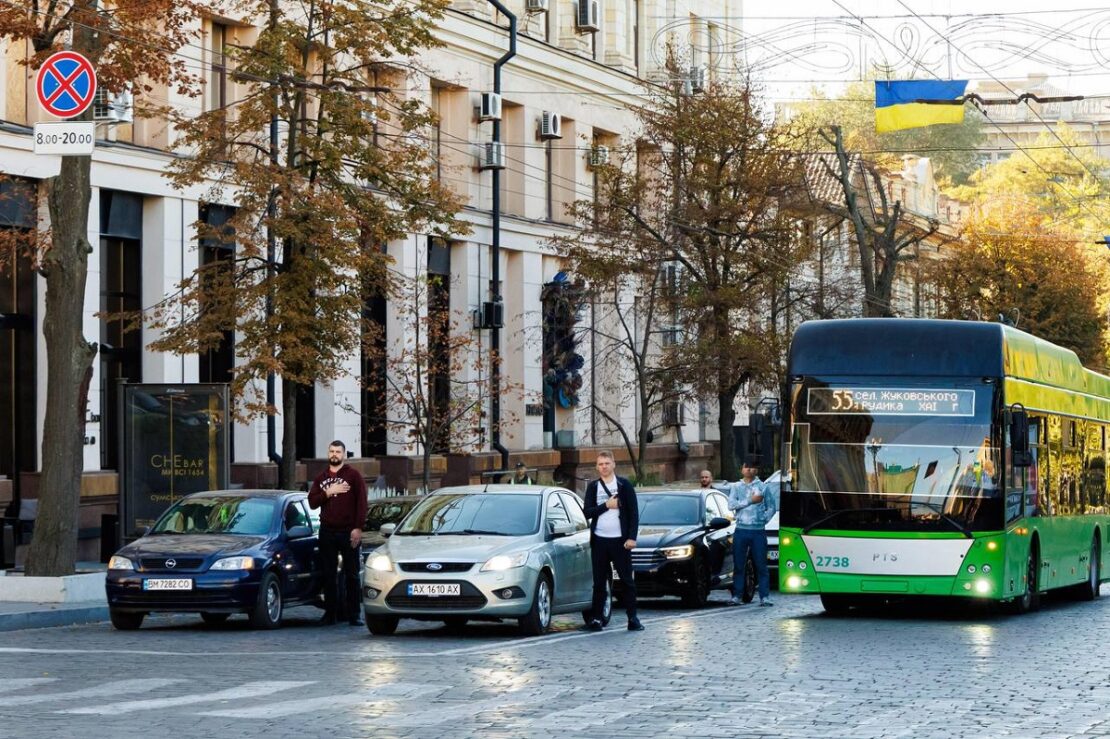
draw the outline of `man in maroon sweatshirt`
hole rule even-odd
[[[321,620],[322,624],[336,624],[338,610],[336,570],[339,556],[342,552],[346,597],[346,614],[351,625],[360,625],[360,591],[359,576],[361,535],[367,512],[367,488],[362,474],[345,464],[346,450],[343,441],[335,440],[328,445],[329,468],[315,478],[308,496],[309,505],[313,508],[321,508],[321,528],[319,542],[324,578],[324,593],[325,613]]]

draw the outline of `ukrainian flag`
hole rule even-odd
[[[938,124],[961,123],[965,117],[963,104],[922,103],[912,102],[916,100],[954,100],[964,94],[968,80],[912,80],[908,81],[875,81],[875,101],[876,129],[879,133]]]

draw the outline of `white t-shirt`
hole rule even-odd
[[[594,535],[603,538],[621,538],[619,509],[608,509],[598,517]],[[606,493],[601,481],[599,480],[596,492],[596,505],[603,505],[609,497]],[[611,482],[604,482],[611,494],[617,494],[617,481],[614,477]]]

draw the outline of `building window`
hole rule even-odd
[[[212,22],[209,41],[209,64],[206,83],[206,100],[207,110],[211,111],[224,109],[227,105],[227,26],[219,23]]]

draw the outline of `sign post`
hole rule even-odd
[[[75,118],[85,112],[95,99],[97,84],[95,71],[90,61],[81,54],[71,51],[59,51],[47,58],[38,71],[36,78],[36,93],[40,104],[44,111],[58,118],[67,119]],[[60,122],[36,123],[34,127],[34,153],[39,154],[92,155],[95,145],[95,122],[64,120]]]

